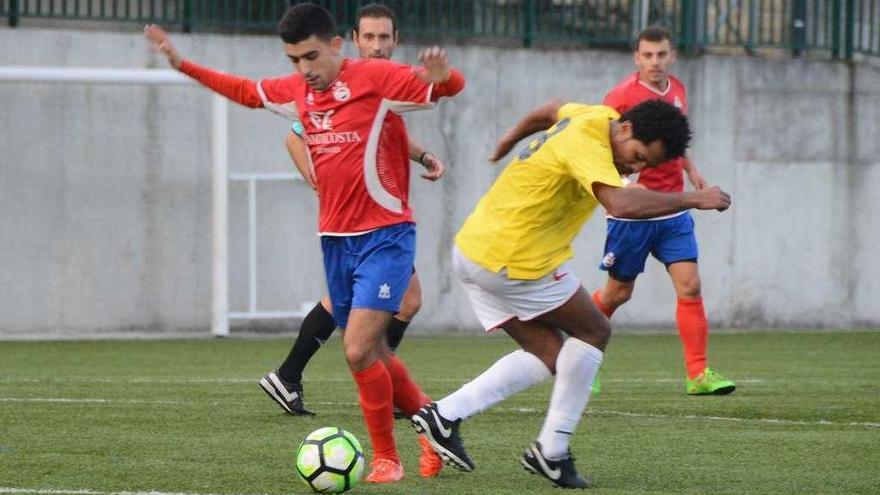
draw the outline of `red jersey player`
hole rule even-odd
[[[683,345],[687,372],[686,391],[690,395],[727,394],[735,391],[735,384],[707,367],[706,353],[708,337],[708,325],[701,295],[701,286],[697,263],[698,253],[693,221],[689,213],[684,212],[648,220],[624,220],[608,216],[605,250],[600,268],[608,272],[608,280],[604,287],[593,294],[593,302],[610,318],[616,309],[630,299],[638,275],[642,273],[649,253],[666,265],[678,298],[676,316],[679,335]],[[604,104],[622,113],[647,99],[661,99],[688,113],[685,86],[669,73],[669,66],[676,60],[669,33],[663,28],[654,27],[644,30],[638,37],[634,58],[638,71],[624,79],[605,97]],[[638,181],[630,186],[665,192],[680,192],[684,191],[683,170],[687,174],[692,185],[698,190],[707,186],[706,182],[689,159],[684,157],[641,171]]]
[[[217,72],[182,59],[160,28],[148,25],[145,33],[174,67],[226,97],[252,108],[264,107],[289,118],[299,119],[304,125],[314,167],[319,197],[319,228],[327,282],[337,325],[346,329],[343,341],[345,356],[359,390],[360,403],[375,455],[367,482],[386,483],[398,481],[404,475],[393,436],[393,405],[404,411],[417,410],[428,401],[399,359],[390,353],[382,338],[393,313],[397,311],[411,276],[415,247],[415,229],[408,201],[409,168],[406,134],[401,119],[388,119],[389,113],[425,108],[441,97],[457,94],[464,86],[463,76],[449,66],[445,52],[435,46],[420,54],[425,68],[419,69],[385,60],[351,60],[340,56],[341,40],[330,12],[316,4],[306,3],[291,6],[278,25],[285,52],[297,68],[298,74],[256,81]],[[423,448],[422,456],[436,454]]]

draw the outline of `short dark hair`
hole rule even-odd
[[[311,3],[300,3],[289,8],[282,18],[278,25],[278,33],[285,43],[295,44],[314,36],[323,41],[329,42],[337,33],[337,27],[334,19],[328,10],[318,5]]]
[[[658,26],[651,26],[641,31],[638,35],[633,50],[638,51],[641,41],[660,42],[664,40],[669,40],[672,45],[672,37],[669,31],[665,28]]]
[[[360,8],[357,15],[354,26],[354,31],[359,33],[360,22],[362,18],[387,18],[391,20],[392,28],[392,33],[397,31],[394,11],[386,5],[377,3],[370,3]]]
[[[633,137],[647,145],[657,140],[662,141],[667,161],[684,155],[691,137],[691,132],[688,119],[678,108],[671,104],[658,99],[651,99],[643,102],[622,113],[620,121],[629,121],[632,126]]]

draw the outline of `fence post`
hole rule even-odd
[[[834,0],[832,6],[831,41],[831,51],[833,59],[840,59],[840,50],[841,32],[840,28],[841,20],[841,0]]]
[[[525,0],[522,4],[523,13],[522,14],[524,20],[523,31],[523,46],[529,48],[533,46],[536,22],[536,12],[534,0]]]
[[[183,15],[182,26],[183,32],[187,33],[191,33],[193,28],[194,0],[184,0],[183,7]]]
[[[682,1],[681,20],[681,35],[680,40],[681,50],[685,53],[692,53],[696,51],[695,28],[695,18],[694,11],[695,7],[694,2]]]
[[[845,22],[844,26],[845,30],[844,39],[844,59],[850,62],[853,58],[854,50],[855,25],[856,21],[855,16],[855,0],[845,0]]]
[[[18,26],[19,22],[20,13],[19,8],[19,0],[9,0],[8,23],[9,27],[14,27]]]
[[[792,13],[791,23],[792,55],[796,57],[800,56],[806,47],[806,0],[793,0],[791,9]]]

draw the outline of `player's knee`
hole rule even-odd
[[[677,290],[679,298],[690,299],[695,299],[701,297],[701,283],[699,277],[694,277],[678,284]]]
[[[346,342],[344,348],[345,358],[350,368],[354,370],[362,370],[367,368],[377,358],[375,350],[372,346],[368,346],[363,342],[354,342],[350,343]]]
[[[610,290],[606,290],[603,296],[607,296],[607,300],[603,297],[602,301],[603,305],[612,309],[615,309],[629,301],[632,296],[632,289],[627,287],[622,287]]]

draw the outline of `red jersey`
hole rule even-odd
[[[185,61],[180,70],[216,91],[242,104],[253,107],[264,107],[285,117],[299,119],[303,124],[318,183],[319,209],[319,234],[324,235],[354,235],[391,225],[414,221],[408,201],[409,179],[409,156],[406,129],[399,113],[431,107],[440,96],[452,96],[462,89],[465,80],[454,70],[451,79],[440,85],[431,85],[418,78],[410,66],[380,59],[345,59],[338,75],[325,90],[315,90],[298,74],[256,82],[216,72]]]
[[[685,86],[674,76],[667,77],[669,82],[665,91],[660,92],[640,80],[638,71],[623,80],[605,96],[604,104],[613,108],[621,114],[640,103],[650,99],[660,99],[674,105],[687,115],[687,103]],[[644,169],[639,175],[638,182],[649,189],[664,192],[682,192],[684,188],[683,174],[684,158],[678,158],[664,163],[656,167]]]

